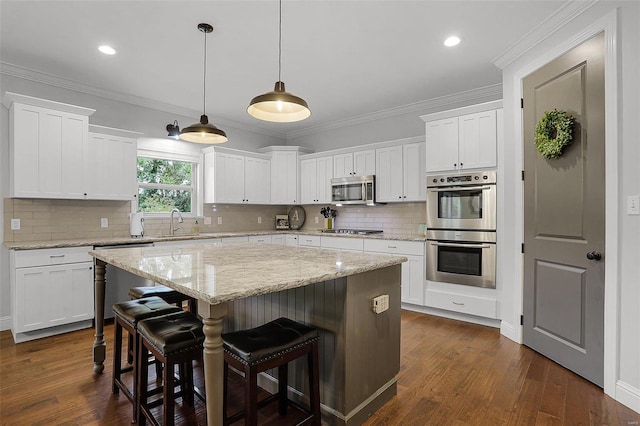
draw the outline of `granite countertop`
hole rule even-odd
[[[210,233],[203,233],[196,235],[160,236],[130,237],[98,237],[83,239],[55,240],[56,241],[31,241],[9,242],[4,243],[5,247],[12,250],[27,250],[51,248],[79,247],[84,246],[102,246],[150,243],[164,241],[191,240],[221,238],[280,234],[311,235],[330,237],[351,238],[385,239],[392,240],[415,241],[422,242],[426,241],[426,237],[414,235],[390,234],[373,234],[369,235],[339,234],[324,233],[320,230],[310,231],[305,231],[301,230],[295,231],[269,230],[271,231],[264,231],[228,232]]]
[[[185,244],[180,246],[166,247],[142,247],[89,251],[90,255],[122,269],[178,290],[183,293],[211,304],[215,304],[251,296],[271,293],[401,264],[407,261],[406,257],[349,252],[321,251],[311,248],[270,245],[240,244],[222,247],[217,244]]]

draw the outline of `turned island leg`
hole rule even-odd
[[[93,350],[94,372],[99,374],[103,372],[104,368],[104,363],[106,356],[106,344],[104,338],[104,315],[105,293],[105,278],[106,262],[95,258],[95,319],[95,338],[93,346]]]
[[[223,325],[223,319],[227,312],[227,306],[225,303],[216,305],[210,305],[204,301],[199,301],[198,312],[203,316],[203,330],[205,336],[203,354],[207,417],[207,424],[210,426],[223,426],[223,385],[225,378],[223,374],[224,360],[223,344],[221,336]]]

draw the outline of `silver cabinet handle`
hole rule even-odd
[[[491,246],[488,244],[464,244],[444,243],[430,242],[431,245],[436,246],[450,247],[469,248],[488,248]]]
[[[464,303],[456,302],[451,302],[455,305],[462,306],[464,306]]]
[[[443,188],[430,188],[429,191],[434,192],[457,192],[461,191],[478,190],[487,190],[491,189],[491,186],[471,186],[467,187],[463,187]]]
[[[396,246],[386,246],[391,249],[395,249],[398,247]]]
[[[50,255],[50,258],[61,258],[65,257],[65,254],[60,254],[62,255]]]

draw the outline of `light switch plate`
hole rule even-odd
[[[381,295],[379,296],[374,298],[373,301],[373,311],[377,314],[384,312],[389,309],[389,295]]]
[[[206,217],[205,215],[204,220],[204,224],[207,225],[211,225],[212,221],[211,222],[211,217]]]
[[[258,219],[258,224],[261,224],[262,222],[262,217],[260,216],[258,216],[257,221]]]
[[[630,215],[640,215],[640,196],[638,195],[634,195],[632,196],[628,196],[627,199],[627,214]]]
[[[11,221],[11,230],[20,230],[21,228],[20,218],[15,219],[12,218]]]
[[[217,222],[219,226],[220,225],[222,224],[222,218],[221,216],[217,218]]]
[[[108,227],[108,218],[101,218],[101,227],[105,228]]]

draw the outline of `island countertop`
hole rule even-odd
[[[218,244],[193,244],[185,241],[184,245],[168,247],[142,247],[89,251],[90,255],[112,265],[180,291],[185,294],[213,305],[246,297],[271,293],[361,273],[400,264],[407,261],[407,257],[368,254],[355,252],[323,250],[311,248],[270,245],[240,244],[222,247]]]

